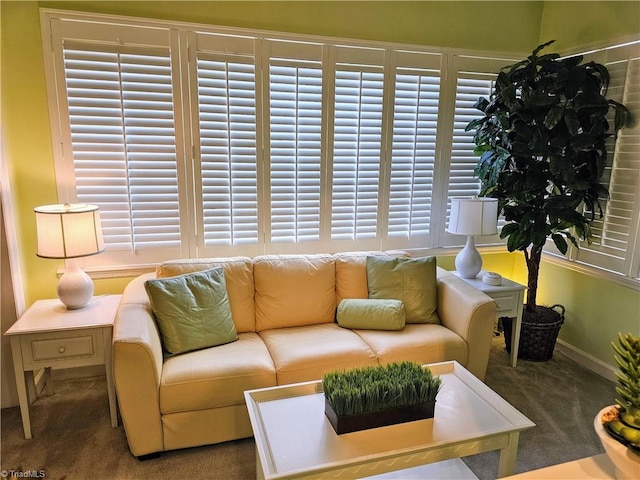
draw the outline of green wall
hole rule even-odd
[[[587,45],[607,39],[630,35],[637,35],[640,31],[640,1],[589,1],[585,2],[567,1],[548,1],[544,3],[540,28],[540,43],[550,40],[556,40],[555,49],[562,50],[583,45]]]
[[[37,205],[57,202],[57,195],[42,55],[39,8],[43,7],[135,16],[252,28],[427,45],[513,52],[531,51],[541,41],[557,39],[557,49],[639,33],[638,2],[484,2],[480,1],[460,2],[425,1],[349,2],[162,2],[4,1],[0,3],[1,51],[1,118],[4,155],[7,162],[15,214],[27,305],[40,298],[55,297],[56,273],[62,262],[37,258],[35,254],[36,237],[33,209]],[[555,276],[561,276],[563,288],[552,288],[549,299],[545,295],[540,300],[549,303],[563,303],[568,307],[567,326],[561,333],[562,338],[611,364],[608,343],[618,330],[639,332],[640,320],[631,315],[640,303],[639,292],[554,266],[550,269],[544,265],[541,284],[555,285]],[[506,276],[522,275],[522,262],[518,254],[486,255],[485,266]],[[120,292],[129,279],[96,280],[96,294]],[[452,266],[452,257],[442,257],[440,264]]]
[[[562,304],[566,309],[565,323],[560,332],[559,338],[568,344],[614,367],[612,344],[619,332],[629,332],[640,336],[640,291],[602,278],[574,271],[543,260],[541,267],[539,281],[538,303],[547,305]],[[635,1],[548,1],[544,2],[540,31],[540,43],[553,39],[555,50],[569,49],[576,46],[597,44],[607,40],[640,35],[640,2]],[[514,264],[514,280],[526,284],[526,267],[523,259]]]
[[[494,2],[472,1],[463,2],[421,1],[382,1],[378,2],[356,1],[244,1],[237,2],[215,1],[194,2],[190,1],[119,2],[54,1],[38,3],[54,8],[136,16],[259,29],[427,45],[521,52],[531,50],[533,44],[537,42],[542,12],[542,2],[529,1],[513,2]]]

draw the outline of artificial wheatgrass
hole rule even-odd
[[[441,385],[441,378],[433,376],[430,370],[414,362],[404,361],[399,363],[391,363],[384,366],[366,367],[343,371],[337,371],[326,373],[323,377],[324,394],[337,415],[355,415],[380,411],[404,406],[434,402]]]

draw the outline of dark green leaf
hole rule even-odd
[[[576,56],[565,58],[563,61],[564,66],[568,69],[570,69],[578,65],[582,62],[584,56],[580,55],[576,55]]]
[[[529,103],[534,106],[545,106],[557,104],[559,101],[559,97],[545,93],[540,93],[532,95],[528,99]]]
[[[553,129],[560,121],[563,117],[565,109],[563,106],[553,106],[548,112],[544,120],[545,127],[549,130]]]
[[[596,71],[600,79],[601,87],[599,88],[603,95],[606,95],[610,81],[610,77],[609,73],[607,69],[604,65],[594,62],[589,62],[586,66]]]
[[[559,234],[554,234],[553,233],[552,238],[556,247],[562,254],[566,254],[568,247],[568,245],[564,238]]]
[[[553,214],[561,216],[566,216],[577,207],[580,202],[580,199],[569,196],[563,195],[556,195],[558,196],[553,196],[547,199],[544,205],[544,210],[549,214]]]
[[[566,110],[563,117],[566,125],[570,134],[575,136],[579,133],[580,129],[580,122],[578,118],[577,113],[573,110]]]
[[[465,129],[466,132],[472,130],[476,129],[487,121],[487,117],[483,118],[475,119],[468,123]]]
[[[568,79],[565,88],[565,94],[568,99],[574,98],[584,83],[586,75],[586,69],[582,66],[577,66],[569,71]]]
[[[600,93],[596,92],[582,92],[575,96],[574,103],[574,107],[578,110],[589,108],[601,108],[606,107],[608,110],[608,101]]]
[[[586,133],[582,133],[584,134],[579,134],[573,137],[571,141],[571,145],[574,149],[579,150],[589,149],[592,148],[595,142],[596,138]]]
[[[509,251],[521,250],[527,247],[531,243],[526,232],[521,230],[519,230],[510,235],[507,241],[507,246]]]
[[[485,98],[480,96],[474,105],[474,109],[475,108],[483,112],[485,112],[487,105],[488,107],[489,101]]]
[[[556,41],[555,40],[551,40],[547,42],[540,45],[532,52],[532,56],[529,58],[533,57],[536,57],[539,52],[543,49],[552,44]]]
[[[631,113],[627,107],[620,103],[613,100],[608,100],[609,104],[615,108],[614,130],[617,131],[624,127],[632,127],[634,124],[634,119]]]
[[[531,236],[533,245],[544,245],[547,234],[546,229],[546,225],[537,226],[539,225],[535,225],[531,230]]]
[[[503,226],[500,233],[500,238],[504,239],[506,237],[519,229],[519,225],[516,223],[508,223]]]
[[[568,232],[563,232],[564,234],[571,242],[576,248],[579,248],[579,246],[576,239],[575,239],[573,235],[572,235]]]

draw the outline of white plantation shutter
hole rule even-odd
[[[236,253],[248,253],[242,250],[258,244],[258,206],[256,120],[256,96],[255,67],[252,59],[215,57],[199,54],[197,61],[200,167],[202,198],[203,241],[205,253],[209,247],[218,254],[223,247],[237,247]]]
[[[344,47],[338,50],[338,59],[335,72],[335,90],[334,113],[331,239],[333,243],[342,241],[351,242],[359,241],[360,248],[367,248],[378,240],[378,221],[382,128],[383,86],[383,51],[351,49]],[[366,60],[377,62],[364,64]],[[356,63],[359,59],[363,64]]]
[[[318,247],[321,235],[322,131],[323,109],[323,88],[322,47],[318,45],[299,45],[284,42],[271,44],[271,55],[269,67],[269,151],[270,177],[270,249],[277,251],[292,251]]]
[[[149,265],[169,258],[399,248],[435,248],[461,245],[465,237],[446,234],[451,196],[474,196],[480,189],[473,172],[479,158],[474,153],[473,133],[463,131],[468,123],[482,114],[473,107],[479,96],[489,97],[498,71],[517,60],[462,52],[436,51],[366,42],[265,32],[43,9],[41,25],[59,201],[99,204],[107,250],[84,261],[85,267]],[[604,201],[605,217],[593,224],[594,243],[570,250],[570,259],[640,281],[640,43],[636,40],[589,53],[590,57],[608,66],[612,78],[609,95],[633,109],[637,127],[622,131],[611,149],[604,180],[611,196]],[[477,240],[485,244],[499,242],[498,235]]]
[[[100,205],[104,239],[107,251],[123,250],[138,253],[142,250],[151,248],[165,251],[166,258],[180,251],[181,237],[177,167],[177,153],[170,49],[138,49],[67,44],[63,52],[70,135],[77,194],[76,201]]]
[[[430,226],[434,175],[438,109],[439,105],[440,77],[438,70],[425,70],[405,68],[396,69],[389,199],[388,226],[388,236],[390,240],[400,239],[405,245],[416,246],[425,246]]]
[[[637,235],[639,217],[640,189],[640,114],[640,48],[637,44],[604,51],[594,55],[593,59],[604,64],[608,68],[611,79],[607,97],[625,104],[632,112],[636,122],[633,128],[625,128],[618,132],[618,137],[607,141],[608,160],[603,182],[609,191],[609,199],[602,199],[603,217],[599,218],[596,211],[596,219],[591,225],[593,237],[592,243],[580,242],[580,249],[573,252],[579,262],[584,263],[638,278],[638,265],[633,265],[634,246],[638,240]],[[613,117],[611,113],[609,124],[613,128]]]
[[[473,196],[478,194],[480,190],[480,181],[474,177],[473,172],[480,158],[474,154],[475,143],[473,139],[474,135],[473,131],[466,132],[465,129],[469,122],[484,115],[473,106],[480,97],[489,98],[492,92],[496,75],[491,73],[460,72],[457,79],[453,136],[448,193],[449,199],[454,196]],[[447,216],[448,221],[450,210],[450,201],[448,201]]]
[[[514,62],[507,59],[489,59],[469,57],[459,57],[458,61],[455,102],[454,107],[453,130],[451,146],[445,217],[445,227],[448,226],[451,209],[451,197],[471,197],[477,195],[480,190],[480,182],[474,175],[474,170],[480,157],[475,154],[474,131],[465,131],[466,127],[470,121],[482,117],[483,113],[475,108],[475,104],[480,97],[489,98],[492,92],[497,74],[501,68]],[[465,243],[465,236],[453,236],[445,233],[441,243],[445,245],[460,245]],[[476,238],[476,243],[492,243],[500,240],[497,235]],[[505,222],[501,219],[498,223],[499,227]]]

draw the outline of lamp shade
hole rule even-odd
[[[497,233],[498,201],[497,199],[481,197],[483,198],[466,198],[455,197],[451,199],[451,211],[448,230],[449,233],[463,235],[492,235]]]
[[[87,256],[99,253],[104,250],[104,244],[100,222],[99,207],[95,205],[79,204],[56,204],[35,207],[37,234],[37,256],[45,258],[73,258]]]

